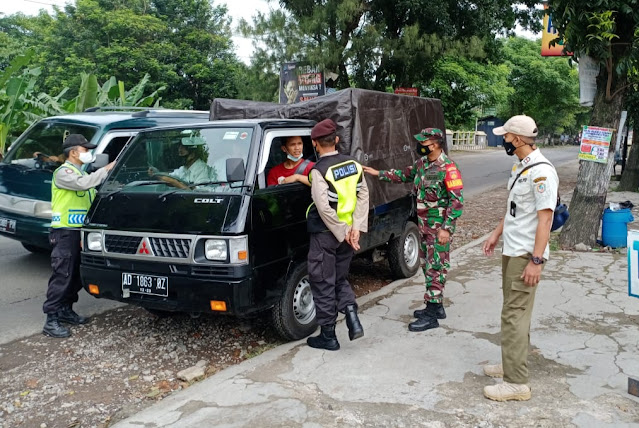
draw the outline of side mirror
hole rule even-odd
[[[226,160],[226,178],[227,182],[231,182],[242,181],[245,179],[245,169],[244,162],[242,158],[230,158]]]

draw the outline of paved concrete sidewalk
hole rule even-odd
[[[622,427],[639,426],[639,400],[627,393],[627,376],[639,377],[639,301],[627,295],[626,258],[625,254],[553,252],[539,287],[533,319],[530,358],[532,398],[529,402],[496,403],[482,396],[483,387],[496,381],[482,375],[482,364],[500,361],[499,332],[501,300],[500,277],[500,256],[489,258],[481,254],[478,240],[453,253],[446,296],[447,319],[441,322],[441,328],[413,334],[406,329],[413,310],[422,306],[423,276],[396,282],[360,300],[365,337],[349,343],[345,323],[339,322],[337,330],[342,349],[334,352],[311,349],[302,341],[286,344],[224,371],[167,398],[139,414],[119,423],[115,427],[360,427],[467,427]]]

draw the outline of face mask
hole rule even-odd
[[[508,156],[513,156],[517,148],[514,146],[512,142],[507,142],[505,140],[503,146]]]
[[[287,154],[287,159],[292,160],[290,161],[296,162],[302,159],[302,155],[298,156],[299,157],[294,157],[290,154]]]
[[[95,160],[93,155],[89,152],[83,152],[79,154],[79,160],[84,164],[90,163],[94,161]]]
[[[432,151],[430,147],[428,146],[424,146],[418,141],[416,145],[416,151],[419,157],[420,156],[421,157],[429,155]]]

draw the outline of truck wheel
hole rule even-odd
[[[416,224],[409,220],[405,225],[403,233],[399,236],[389,241],[388,248],[388,255],[389,265],[394,279],[408,278],[414,275],[418,270],[420,263],[419,255],[420,233]]]
[[[314,332],[317,328],[316,317],[316,312],[307,271],[307,264],[305,261],[296,265],[286,280],[284,293],[280,299],[275,305],[272,310],[273,324],[280,335],[284,338],[290,340],[298,340],[308,336]]]
[[[46,248],[33,245],[24,243],[21,243],[24,248],[28,251],[35,254],[50,254],[51,252],[51,248]]]

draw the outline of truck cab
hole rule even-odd
[[[294,340],[307,336],[316,329],[315,310],[306,268],[309,241],[306,226],[306,212],[312,201],[309,188],[300,182],[267,187],[266,178],[270,169],[284,160],[281,144],[285,137],[300,136],[304,143],[304,158],[316,161],[316,155],[311,144],[310,133],[315,121],[300,119],[241,119],[142,130],[126,147],[113,170],[100,188],[82,229],[81,275],[84,288],[93,296],[139,305],[151,311],[205,313],[243,316],[270,309],[275,327],[283,337]],[[413,197],[408,193],[392,201],[369,209],[369,232],[362,235],[360,254],[387,254],[396,277],[411,277],[419,267],[418,246],[419,240]],[[184,172],[195,168],[192,157],[188,169],[183,154],[187,150],[198,158],[198,175]]]
[[[67,135],[75,133],[82,134],[91,142],[97,145],[94,154],[107,154],[109,162],[114,160],[129,141],[142,129],[163,125],[203,122],[208,120],[208,112],[184,111],[156,109],[102,108],[94,108],[87,112],[51,117],[38,121],[23,133],[10,147],[0,165],[0,235],[20,241],[25,248],[32,252],[50,252],[48,235],[51,219],[51,188],[52,174],[65,160],[61,149],[63,140]]]

